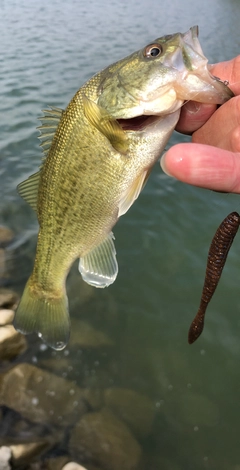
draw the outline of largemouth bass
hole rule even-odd
[[[70,324],[65,284],[66,278],[74,260],[80,257],[79,270],[85,282],[97,287],[104,287],[113,283],[117,276],[118,268],[112,230],[119,217],[126,213],[140,193],[154,164],[158,159],[177,123],[181,107],[186,100],[195,100],[200,102],[222,104],[234,95],[226,84],[210,74],[198,38],[198,29],[195,25],[188,32],[164,36],[157,39],[142,49],[115,63],[94,76],[80,88],[64,111],[57,108],[49,108],[41,119],[41,144],[46,157],[39,171],[18,186],[19,193],[36,211],[40,226],[34,267],[15,315],[14,325],[17,330],[25,334],[36,332],[46,344],[57,350],[63,349],[68,342],[70,331]]]

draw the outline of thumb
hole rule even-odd
[[[211,146],[207,145],[191,143],[178,144],[170,148],[162,157],[160,164],[164,172],[170,176],[172,176],[183,182],[193,185],[217,191],[226,192],[240,193],[240,153],[236,152],[232,152]]]

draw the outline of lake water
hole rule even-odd
[[[231,250],[219,287],[209,307],[204,333],[194,345],[189,346],[187,340],[188,328],[197,310],[204,277],[206,257],[211,239],[218,225],[229,212],[240,209],[240,196],[221,194],[184,185],[164,175],[157,164],[143,192],[136,203],[114,228],[119,265],[119,274],[115,284],[106,291],[91,290],[86,292],[75,265],[69,277],[68,286],[71,315],[75,322],[85,320],[108,335],[115,344],[113,356],[107,358],[95,351],[94,362],[79,375],[79,365],[69,346],[69,363],[72,367],[72,377],[80,387],[91,381],[97,387],[119,386],[145,394],[153,401],[156,414],[151,434],[141,443],[147,469],[162,470],[240,470],[239,434],[240,430],[239,392],[240,388],[240,239],[238,234]],[[15,186],[38,168],[41,158],[36,128],[42,108],[51,105],[64,108],[78,88],[97,71],[143,46],[156,37],[178,31],[185,31],[195,24],[199,25],[202,48],[211,63],[229,59],[240,53],[240,0],[162,1],[125,0],[101,1],[57,0],[36,2],[32,0],[0,0],[0,63],[1,67],[0,80],[0,224],[8,225],[15,231],[17,238],[11,284],[20,294],[31,270],[34,257],[37,228],[35,215],[17,194]],[[66,357],[66,352],[53,353],[49,350],[43,351],[39,340],[31,337],[27,353],[18,361],[40,363],[44,353],[44,360]],[[175,132],[168,145],[188,139]]]

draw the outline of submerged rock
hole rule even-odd
[[[141,449],[138,443],[127,426],[112,413],[104,409],[98,412],[89,413],[84,415],[72,432],[69,444],[69,448],[74,458],[79,461],[91,461],[95,463],[105,470],[133,470],[137,469],[141,456]]]
[[[150,433],[155,415],[155,407],[152,401],[148,397],[133,390],[114,387],[105,390],[104,395],[106,407],[111,409],[119,418],[123,420],[138,437],[146,437]]]
[[[70,346],[77,346],[83,348],[81,349],[88,348],[95,348],[110,347],[114,346],[114,342],[103,332],[96,329],[88,323],[84,321],[74,321],[74,319],[71,323],[71,327]]]
[[[14,237],[15,236],[13,231],[7,227],[5,226],[0,225],[0,246],[1,248],[5,247],[9,244],[10,244]]]
[[[44,460],[44,464],[41,466],[41,470],[62,470],[67,462],[69,462],[69,457],[67,456],[61,456],[59,457],[51,457]]]
[[[19,300],[19,296],[12,290],[5,288],[1,287],[3,288],[0,288],[0,308],[9,309],[13,309],[14,311],[17,306]]]
[[[29,364],[24,363],[14,367],[6,373],[0,375],[0,403],[18,412],[25,418],[37,423],[49,423],[62,425],[71,424],[77,421],[87,410],[86,402],[83,398],[82,390],[77,387],[74,382],[68,381],[51,373],[47,372]]]
[[[8,325],[4,326],[0,326],[0,360],[11,360],[20,354],[24,353],[27,348],[27,343],[26,339],[23,335],[16,331],[12,325]],[[0,313],[1,315],[1,310]]]
[[[48,440],[42,439],[39,440],[39,441],[27,443],[18,444],[14,445],[10,445],[10,448],[12,457],[11,462],[16,466],[24,465],[28,464],[31,460],[35,460],[38,457],[45,451],[49,448],[50,448],[53,443]]]
[[[4,285],[9,279],[10,278],[9,267],[9,261],[11,265],[12,257],[8,255],[10,254],[9,253],[6,249],[11,242],[14,238],[14,234],[12,230],[7,227],[1,226],[0,227],[0,284]]]
[[[0,248],[0,283],[3,284],[4,284],[5,279],[8,278],[7,267],[7,259],[6,254],[4,249]]]
[[[1,448],[0,446],[0,460],[1,470],[11,470],[10,464],[9,464],[11,457],[11,452],[10,448],[6,446],[2,446]]]
[[[81,465],[75,462],[69,462],[61,469],[64,470],[89,470],[87,469]]]
[[[187,394],[183,394],[179,396],[178,410],[180,417],[182,421],[193,426],[216,426],[219,420],[219,410],[217,405],[205,396],[192,392]]]
[[[14,311],[10,309],[0,309],[0,326],[4,326],[7,325],[12,324],[14,317]]]

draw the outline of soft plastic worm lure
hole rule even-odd
[[[214,293],[220,279],[227,257],[229,251],[240,224],[240,215],[236,212],[232,212],[225,218],[218,228],[212,240],[209,251],[208,256],[205,279],[200,304],[198,311],[190,327],[188,337],[188,341],[191,345],[199,337],[203,330],[205,313],[208,305]]]

